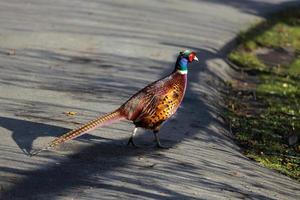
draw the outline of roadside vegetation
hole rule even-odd
[[[228,84],[229,90],[226,100],[228,109],[227,116],[231,130],[237,142],[242,148],[246,156],[257,161],[266,167],[274,169],[299,181],[300,181],[300,8],[291,8],[275,14],[267,20],[253,27],[246,32],[240,34],[238,41],[239,46],[228,55],[229,62],[238,72],[237,78]]]

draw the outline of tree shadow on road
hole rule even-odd
[[[18,198],[33,199],[54,198],[65,195],[70,191],[75,188],[80,198],[92,199],[94,194],[89,194],[89,190],[95,188],[101,192],[102,197],[113,197],[116,191],[121,192],[127,197],[138,198],[169,199],[189,199],[194,197],[183,192],[177,191],[161,184],[154,184],[161,181],[173,182],[184,181],[187,187],[196,188],[200,190],[224,190],[235,193],[234,196],[241,198],[254,197],[258,199],[266,198],[266,196],[245,191],[226,183],[204,178],[202,173],[207,170],[222,171],[226,170],[229,166],[215,165],[210,156],[202,160],[203,165],[196,166],[187,161],[173,159],[172,150],[163,151],[155,148],[144,148],[134,149],[119,144],[125,144],[128,138],[102,142],[81,148],[78,152],[62,157],[54,154],[49,156],[60,164],[46,164],[38,169],[29,171],[24,171],[14,168],[0,168],[1,171],[24,175],[22,179],[1,194],[6,199],[14,199]],[[213,98],[215,94],[205,94],[213,88],[209,83],[199,86],[200,81],[201,73],[218,78],[216,74],[206,68],[206,61],[215,58],[219,54],[207,50],[194,48],[200,56],[201,63],[191,65],[187,94],[182,106],[175,118],[170,120],[161,131],[162,142],[166,142],[176,151],[178,143],[192,141],[185,151],[206,151],[192,143],[215,144],[224,147],[234,148],[232,141],[222,134],[222,130],[211,129],[210,125],[214,123],[223,123],[214,117],[217,105],[207,105],[202,98]],[[58,132],[63,132],[66,128],[21,120],[1,117],[0,122],[2,127],[9,129],[18,145],[27,150],[31,148],[32,142],[37,136],[51,135]],[[230,155],[245,159],[237,153],[228,152]],[[141,160],[135,161],[139,158],[148,159],[149,163]],[[177,151],[176,154],[181,154],[185,157],[184,151]],[[145,132],[136,138],[142,137],[149,132]],[[31,132],[32,130],[39,130],[39,134]],[[195,83],[199,90],[195,92]],[[195,159],[200,159],[195,155]]]
[[[198,1],[214,4],[223,4],[227,6],[230,6],[239,10],[244,13],[247,13],[256,15],[260,16],[264,16],[268,15],[266,11],[276,12],[275,11],[280,9],[279,5],[275,10],[274,7],[275,4],[279,4],[278,2],[266,1],[243,0],[241,0],[192,0],[193,1],[200,2]],[[291,0],[291,1],[280,3],[283,6],[292,6],[296,4],[299,4],[299,1],[295,0]]]
[[[279,186],[283,184],[283,177],[279,176],[270,177],[268,172],[252,163],[235,150],[238,149],[229,138],[224,135],[226,131],[223,126],[214,127],[223,123],[221,119],[217,117],[218,107],[215,103],[222,87],[221,71],[209,69],[206,65],[215,59],[224,58],[226,47],[219,51],[210,48],[205,49],[189,46],[199,54],[200,64],[193,64],[190,69],[187,93],[182,105],[177,115],[166,124],[161,131],[162,142],[173,147],[169,150],[160,150],[153,148],[144,148],[134,149],[119,144],[126,144],[127,138],[101,142],[80,148],[74,153],[62,156],[55,153],[42,154],[32,160],[48,157],[55,161],[39,165],[37,169],[24,170],[14,166],[6,167],[0,167],[0,171],[22,176],[12,185],[0,194],[2,199],[54,199],[63,196],[73,196],[82,199],[110,198],[159,199],[191,199],[195,197],[206,199],[209,195],[222,193],[234,198],[271,199],[264,190],[293,197],[290,191],[281,191]],[[86,102],[102,102],[108,105],[118,106],[120,99],[125,100],[142,86],[156,79],[161,66],[173,66],[173,63],[160,62],[146,58],[135,58],[111,54],[80,56],[68,55],[61,52],[46,51],[39,49],[26,49],[21,51],[20,57],[16,56],[6,60],[14,63],[10,67],[1,66],[0,80],[3,85],[30,89],[34,86],[38,89],[66,93]],[[60,132],[64,132],[65,128],[32,121],[1,117],[0,125],[12,132],[12,136],[20,148],[27,151],[31,148],[33,140],[39,137],[56,135]],[[36,109],[42,113],[34,113],[35,120],[46,115],[48,110],[55,108],[65,108],[60,105],[47,105],[37,108],[42,102],[32,102],[32,107],[22,107],[28,103],[24,101],[15,106],[1,104],[3,108],[13,113],[23,109],[23,117],[27,119],[27,114]],[[137,39],[157,39],[154,41],[171,41],[167,34],[149,34]],[[187,48],[186,42],[194,42],[198,44],[198,40],[192,41],[188,38],[181,43],[177,42],[171,43],[161,42],[161,45],[182,48]],[[126,32],[126,38],[132,38],[136,35],[142,36],[146,30],[141,33]],[[176,22],[172,18],[165,20],[175,26],[184,25]],[[86,110],[89,116],[98,116],[98,111]],[[116,36],[125,37],[122,29],[117,29]],[[298,189],[289,182],[286,188],[296,191]],[[240,2],[227,0],[227,4],[237,4]],[[230,170],[239,170],[242,175],[237,175]],[[184,39],[187,34],[183,31],[179,38]],[[173,70],[170,67],[161,74],[165,74]],[[136,140],[149,133],[144,131]],[[95,34],[102,30],[94,26]],[[34,80],[27,80],[30,76],[39,77]],[[141,79],[145,73],[150,80]],[[79,108],[79,105],[73,105],[67,108]],[[120,130],[120,134],[124,134],[127,130]],[[183,24],[192,28],[193,24]],[[182,188],[175,187],[179,182]],[[265,185],[258,184],[260,179]],[[41,132],[32,132],[32,130],[41,130]],[[122,24],[122,19],[115,17]],[[11,103],[15,99],[7,99]],[[207,191],[211,193],[203,197]],[[20,126],[25,126],[25,132]],[[228,156],[228,161],[222,157]],[[252,6],[250,1],[246,5]],[[173,10],[172,14],[179,12]],[[179,40],[176,36],[173,40]],[[89,140],[91,136],[85,136]],[[199,30],[193,29],[194,33]],[[93,70],[94,74],[88,71]],[[87,30],[92,27],[87,26]],[[137,73],[132,74],[128,71]]]

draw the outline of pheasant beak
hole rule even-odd
[[[198,63],[199,61],[199,59],[195,56],[193,60],[197,61]]]

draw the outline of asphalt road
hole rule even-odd
[[[55,0],[51,1],[31,0],[0,0],[0,199],[181,199],[300,199],[299,183],[273,171],[262,167],[242,155],[236,145],[231,141],[229,132],[219,116],[223,82],[229,79],[231,71],[223,60],[227,52],[232,46],[232,41],[236,34],[266,14],[293,2],[279,0],[243,1],[235,0],[137,1]],[[153,141],[152,133],[140,130],[137,137],[137,143],[142,147],[137,149],[124,146],[133,127],[129,122],[121,122],[97,130],[74,141],[69,142],[55,151],[44,152],[33,158],[28,157],[28,152],[33,149],[38,149],[55,137],[101,114],[115,109],[140,88],[170,72],[175,61],[176,54],[183,48],[189,48],[197,52],[201,62],[190,66],[188,87],[186,96],[178,114],[165,125],[161,132],[162,143],[173,147],[168,150],[160,150],[152,147]],[[69,111],[76,112],[74,116],[65,115]]]

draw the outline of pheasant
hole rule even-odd
[[[110,124],[117,121],[124,120],[132,121],[135,127],[128,141],[127,145],[131,145],[135,146],[133,139],[136,133],[138,127],[151,130],[153,131],[157,147],[160,148],[164,148],[161,144],[158,135],[161,125],[176,112],[181,103],[185,93],[187,82],[188,63],[198,60],[196,53],[189,50],[184,50],[179,53],[173,72],[167,76],[150,84],[135,94],[127,101],[117,109],[114,111],[106,114],[95,119],[76,129],[70,131],[52,141],[45,147],[32,153],[31,156],[35,155],[42,151],[51,149],[67,141],[78,137],[99,127]]]

